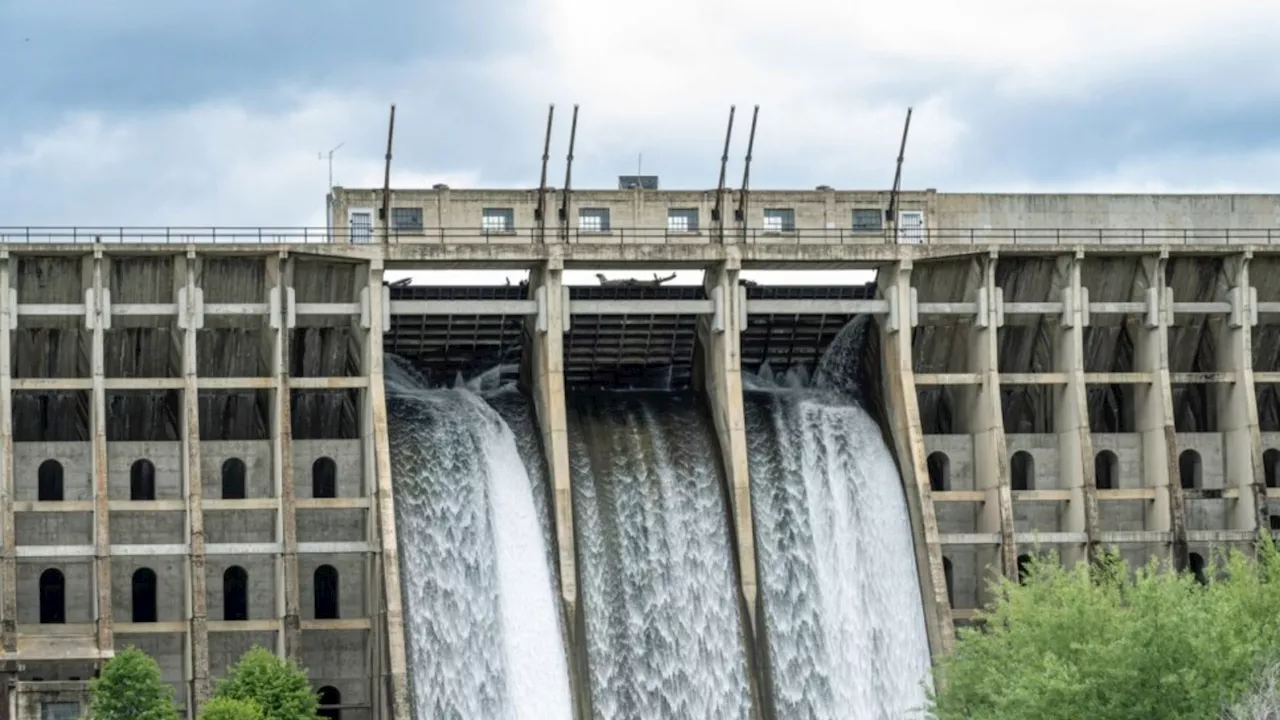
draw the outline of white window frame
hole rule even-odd
[[[899,244],[923,244],[925,240],[926,228],[924,211],[916,210],[905,210],[898,213],[897,232],[897,240]],[[907,217],[918,218],[919,223],[908,228],[903,222]]]
[[[487,207],[482,209],[482,232],[486,234],[510,234],[515,232],[515,225],[514,208],[504,207]],[[491,225],[491,220],[502,219],[501,227]]]
[[[374,234],[376,229],[375,212],[372,208],[353,207],[348,210],[347,224],[348,238],[348,242],[354,244],[372,244],[374,241]],[[362,235],[358,235],[355,228],[354,221],[357,215],[366,215],[368,218],[368,231],[367,236]]]
[[[611,232],[611,214],[609,208],[589,207],[579,208],[578,225],[579,232],[604,234]]]

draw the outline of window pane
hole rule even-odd
[[[511,232],[514,228],[514,211],[510,208],[484,208],[482,216],[482,229],[486,232]]]
[[[764,230],[767,232],[792,232],[795,230],[794,209],[765,209],[763,218],[764,220]]]
[[[579,230],[583,232],[608,232],[610,228],[609,215],[609,210],[606,208],[582,208],[579,212]]]
[[[421,208],[392,208],[392,228],[396,230],[421,230],[423,227],[423,212]]]
[[[881,231],[883,227],[882,222],[883,214],[880,209],[859,208],[853,210],[853,220],[852,224],[853,230],[857,231],[868,232]]]
[[[696,232],[698,228],[698,210],[695,208],[674,208],[668,210],[668,232]]]

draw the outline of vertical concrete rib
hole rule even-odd
[[[112,626],[112,610],[108,472],[105,385],[104,332],[109,319],[109,290],[104,287],[104,266],[108,261],[103,258],[101,247],[95,247],[92,257],[87,258],[84,269],[86,273],[86,323],[91,330],[91,432],[95,533],[97,644],[100,652],[109,651],[113,647]]]
[[[189,551],[185,566],[186,578],[186,609],[189,621],[188,636],[189,655],[186,659],[189,669],[189,715],[194,716],[211,694],[208,639],[202,467],[200,439],[198,374],[198,331],[203,325],[202,292],[197,283],[197,264],[199,260],[194,250],[175,260],[175,281],[178,309],[178,327],[182,333],[181,369],[184,385],[182,400],[184,423],[182,438],[182,470],[187,506],[187,524]]]
[[[272,359],[273,377],[271,434],[273,479],[277,500],[277,540],[281,547],[278,563],[277,584],[277,606],[280,622],[280,634],[277,651],[283,656],[296,660],[300,659],[299,595],[292,448],[289,352],[288,347],[291,330],[294,324],[294,301],[290,263],[285,251],[267,259],[267,281],[272,291]]]
[[[17,648],[16,534],[15,530],[14,497],[15,487],[13,453],[13,414],[11,346],[16,316],[16,292],[11,294],[12,266],[18,261],[5,251],[0,251],[0,472],[2,479],[0,486],[0,502],[3,514],[3,567],[0,573],[0,588],[4,594],[0,608],[0,621],[4,653],[15,653]]]
[[[1088,325],[1087,290],[1081,285],[1080,268],[1083,251],[1078,251],[1073,255],[1059,259],[1057,270],[1062,290],[1063,309],[1055,350],[1057,371],[1066,375],[1066,384],[1059,387],[1055,408],[1054,429],[1058,436],[1059,480],[1070,495],[1063,518],[1065,532],[1084,533],[1087,539],[1083,547],[1074,544],[1063,547],[1063,562],[1072,563],[1082,560],[1092,561],[1096,556],[1100,534],[1092,444],[1084,372],[1084,328]]]
[[[886,410],[907,500],[913,533],[915,554],[930,647],[934,656],[951,652],[954,647],[955,630],[946,584],[939,530],[933,502],[913,367],[912,330],[914,326],[913,295],[910,280],[912,265],[909,259],[880,270],[877,283],[880,294],[890,303],[891,313],[881,324],[881,352],[883,387]]]
[[[368,287],[368,325],[363,352],[363,371],[370,378],[364,397],[364,425],[361,432],[367,433],[366,446],[371,445],[372,453],[366,456],[366,472],[370,472],[371,485],[376,489],[377,518],[381,542],[379,556],[381,560],[384,611],[385,657],[388,667],[391,718],[412,718],[408,688],[407,660],[392,477],[387,427],[387,416],[383,366],[383,332],[390,311],[384,307],[383,269],[381,260],[375,258],[370,265]]]
[[[1144,298],[1147,310],[1135,335],[1135,362],[1138,372],[1150,373],[1151,383],[1137,386],[1136,428],[1142,437],[1142,456],[1144,476],[1155,491],[1155,500],[1149,505],[1146,520],[1146,530],[1169,533],[1173,563],[1180,569],[1185,569],[1188,561],[1188,551],[1183,497],[1178,469],[1178,453],[1168,361],[1168,327],[1172,320],[1172,294],[1167,288],[1164,274],[1169,253],[1165,250],[1157,257],[1149,256],[1142,259],[1142,279],[1146,281]]]
[[[1017,548],[1015,543],[1008,449],[1004,430],[998,359],[998,328],[1002,322],[1001,292],[995,281],[995,267],[999,260],[995,250],[977,260],[977,309],[969,351],[970,367],[980,378],[968,407],[969,427],[973,441],[975,487],[986,494],[979,514],[978,529],[984,533],[998,533],[1000,538],[999,556],[996,563],[998,571],[1010,578],[1018,578]]]
[[[1269,529],[1264,471],[1261,461],[1262,449],[1252,366],[1252,327],[1257,320],[1249,271],[1252,252],[1248,252],[1225,259],[1224,265],[1226,298],[1231,306],[1230,314],[1219,327],[1216,341],[1218,370],[1234,372],[1234,382],[1216,385],[1219,420],[1224,439],[1224,487],[1238,492],[1229,520],[1229,529],[1257,532],[1260,528]]]

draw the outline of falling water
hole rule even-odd
[[[845,328],[820,363],[812,382],[788,373],[777,379],[766,367],[757,378],[747,378],[746,407],[751,485],[771,701],[776,717],[791,720],[900,720],[923,708],[930,661],[908,512],[896,465],[877,424],[855,401],[862,320]]]
[[[691,394],[629,391],[573,396],[570,429],[575,516],[582,589],[590,695],[594,716],[603,720],[731,720],[750,717],[751,701],[726,506],[718,471],[716,441]]]
[[[415,719],[570,720],[571,698],[551,557],[545,475],[527,450],[537,442],[517,439],[504,415],[528,436],[533,430],[526,403],[511,389],[495,389],[478,395],[488,381],[450,389],[428,389],[414,373],[398,362],[387,362],[388,432],[392,459],[414,714]]]

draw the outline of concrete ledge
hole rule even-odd
[[[1069,501],[1073,498],[1070,490],[1020,490],[1018,491],[1011,491],[1011,497],[1014,502],[1023,501]]]
[[[1034,532],[1014,532],[1014,539],[1016,543],[1032,546],[1046,544],[1083,544],[1088,542],[1088,532]]]
[[[279,506],[279,500],[275,498],[250,498],[248,499],[203,499],[203,508],[205,512],[216,511],[240,511],[263,510],[277,510]]]
[[[323,619],[300,620],[300,629],[304,631],[339,631],[368,630],[372,628],[372,623],[369,617],[361,618]]]
[[[302,554],[335,554],[368,553],[375,552],[375,548],[370,542],[359,541],[355,542],[301,542],[297,544],[298,552]]]
[[[282,552],[282,543],[208,543],[206,547],[206,555],[264,555],[278,554]]]
[[[288,380],[289,389],[313,389],[317,390],[336,389],[360,389],[368,386],[370,380],[366,377],[299,377],[291,376]]]
[[[116,622],[114,628],[117,635],[124,634],[159,634],[174,633],[185,634],[189,628],[188,623],[184,621],[165,621],[163,622]]]
[[[990,533],[939,533],[939,541],[941,545],[972,545],[985,546],[990,545],[997,546],[1001,544],[1001,533],[997,532]]]
[[[985,502],[988,498],[988,493],[984,491],[935,491],[931,493],[934,502]]]
[[[301,498],[295,501],[296,507],[300,509],[319,510],[366,509],[372,506],[371,499],[367,497],[342,497],[338,498]]]
[[[1252,543],[1258,535],[1252,530],[1186,530],[1186,537],[1189,542],[1208,543]]]
[[[925,386],[952,385],[976,385],[982,383],[982,375],[978,373],[922,373],[914,375],[916,387]]]
[[[1165,531],[1104,531],[1099,534],[1100,542],[1118,544],[1136,543],[1149,544],[1163,544],[1172,542],[1173,533]]]
[[[1157,488],[1130,488],[1132,489],[1097,490],[1097,497],[1100,502],[1105,501],[1115,501],[1138,500],[1150,501],[1156,499],[1157,493]]]
[[[95,504],[93,501],[15,501],[12,508],[15,513],[23,512],[40,513],[72,513],[93,512]]]
[[[224,378],[214,377],[199,377],[197,381],[197,389],[202,390],[228,390],[251,389],[273,389],[276,385],[276,379],[272,377],[228,377]]]
[[[277,618],[272,620],[218,621],[210,620],[207,624],[208,632],[212,633],[217,632],[225,633],[234,632],[276,632],[280,630],[280,622]]]

